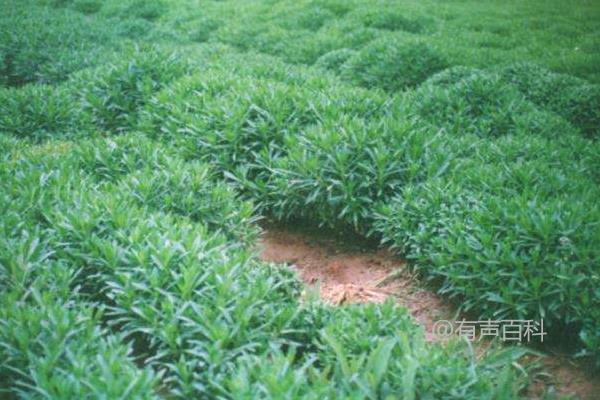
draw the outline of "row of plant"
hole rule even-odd
[[[598,143],[599,85],[530,64],[507,65],[509,60],[533,59],[596,81],[593,25],[564,5],[515,7],[514,24],[487,4],[433,4],[426,2],[369,6],[347,1],[249,2],[209,2],[198,8],[193,2],[143,1],[50,0],[1,3],[6,12],[0,19],[0,86],[0,114],[0,209],[0,321],[0,387],[7,396],[61,398],[86,397],[361,398],[516,398],[525,380],[509,366],[525,352],[514,348],[476,359],[467,346],[427,346],[405,312],[389,304],[332,309],[298,299],[301,287],[288,270],[259,263],[252,254],[256,214],[270,214],[282,220],[302,219],[337,229],[349,229],[379,237],[402,253],[428,279],[475,317],[544,319],[551,340],[573,342],[574,351],[600,359],[598,209],[600,161]],[[534,29],[535,18],[557,11],[572,23]],[[128,43],[128,39],[162,42],[167,51]],[[246,51],[242,55],[220,41]]]
[[[379,235],[419,265],[428,265],[421,270],[441,285],[443,291],[456,297],[463,307],[480,317],[543,318],[557,337],[583,342],[586,354],[597,354],[598,318],[589,310],[597,305],[598,253],[594,250],[599,231],[595,223],[598,174],[597,142],[586,139],[588,123],[561,110],[573,124],[548,108],[541,108],[493,71],[450,70],[433,77],[414,92],[381,105],[375,114],[364,107],[347,110],[338,104],[333,113],[325,106],[346,97],[339,93],[346,92],[363,104],[371,104],[353,90],[338,84],[311,87],[308,81],[300,87],[267,79],[252,78],[253,85],[240,81],[245,90],[240,96],[225,73],[218,71],[215,79],[210,73],[175,84],[149,102],[141,128],[150,135],[174,144],[189,157],[212,161],[257,204],[261,210],[282,219],[306,219],[336,228],[352,227],[356,230]],[[298,101],[287,107],[297,91],[310,91],[312,102],[308,108]],[[450,239],[438,225],[449,223],[457,239]],[[446,203],[429,193],[431,185],[445,195]],[[448,222],[440,208],[444,203],[450,207]],[[320,118],[302,118],[305,109]],[[429,206],[434,214],[416,211]],[[438,200],[428,206],[428,195]],[[412,239],[411,245],[404,245],[405,236]],[[442,250],[428,243],[443,243]],[[522,68],[529,73],[536,68]],[[266,92],[271,102],[263,100]]]
[[[533,60],[598,82],[598,73],[592,66],[598,63],[594,37],[599,28],[592,22],[599,11],[589,3],[571,7],[558,1],[550,8],[537,3],[521,5],[510,10],[510,17],[500,13],[493,3],[446,4],[442,8],[434,2],[400,2],[389,0],[370,6],[358,1],[331,1],[303,0],[293,3],[249,2],[241,5],[234,2],[208,2],[199,7],[192,2],[172,2],[164,0],[141,1],[87,0],[43,0],[56,11],[75,11],[96,20],[104,20],[103,29],[119,39],[130,38],[137,41],[160,42],[181,45],[203,42],[226,43],[246,51],[259,51],[296,64],[321,65],[354,59],[342,76],[352,82],[394,89],[419,79],[419,70],[440,68],[446,64],[457,64],[480,67],[511,63],[524,59]],[[549,29],[541,21],[554,17],[555,13],[565,17]],[[389,81],[395,73],[398,82]],[[586,9],[580,14],[575,9]],[[478,16],[470,21],[469,15]],[[34,2],[29,8],[40,5]]]
[[[92,66],[99,66],[113,60],[118,60],[122,51],[126,51],[137,42],[169,42],[175,40],[172,31],[157,26],[154,20],[167,10],[167,4],[162,1],[135,0],[123,1],[69,0],[25,0],[21,1],[3,0],[0,4],[3,12],[0,16],[0,86],[19,87],[29,83],[55,84],[65,81],[74,73]],[[94,18],[88,15],[100,10],[104,11]]]
[[[370,3],[354,0],[299,0],[294,2],[278,2],[260,1],[239,3],[233,1],[207,2],[200,7],[195,7],[193,2],[170,3],[170,12],[158,22],[165,27],[174,31],[178,38],[190,38],[197,42],[219,42],[229,44],[245,51],[257,51],[275,56],[289,63],[312,65],[322,57],[363,52],[353,65],[366,64],[367,58],[375,64],[387,63],[396,65],[395,71],[386,72],[391,75],[405,69],[410,75],[411,63],[399,55],[413,56],[410,50],[395,48],[410,47],[410,43],[418,43],[427,53],[423,59],[417,59],[417,65],[432,60],[432,66],[445,59],[449,65],[465,65],[473,67],[486,67],[528,60],[599,83],[597,42],[599,9],[593,3],[579,2],[576,7],[554,0],[550,8],[547,2],[528,2],[508,8],[501,2],[482,2],[472,1],[439,4],[435,1],[409,1],[387,0]],[[365,77],[364,71],[356,71],[358,80]]]
[[[0,18],[0,86],[19,86],[32,82],[52,83],[66,80],[72,72],[94,65],[100,65],[100,58],[107,60],[118,47],[113,32],[104,28],[100,21],[89,21],[79,13],[68,10],[56,10],[37,6],[31,1],[18,2],[5,0],[1,2],[3,12]]]
[[[328,77],[314,78],[301,68],[294,72],[282,66],[266,73],[258,56],[255,67],[239,57],[228,57],[230,72],[217,67],[186,75],[197,67],[157,50],[137,50],[128,62],[81,73],[62,89],[45,93],[76,97],[61,104],[77,116],[72,130],[123,132],[137,128],[187,159],[207,161],[257,205],[259,211],[283,219],[305,219],[331,227],[376,234],[395,246],[475,315],[485,317],[543,318],[558,338],[570,334],[585,343],[585,354],[597,354],[598,318],[590,311],[597,303],[598,255],[594,248],[598,233],[593,217],[596,213],[598,159],[596,142],[582,137],[594,134],[594,97],[571,115],[565,106],[559,110],[565,118],[553,112],[554,103],[536,92],[535,73],[540,81],[567,82],[566,89],[586,87],[583,81],[550,73],[536,66],[518,65],[499,72],[454,68],[435,75],[413,92],[390,99],[380,93],[353,88]],[[29,87],[3,91],[6,97],[20,102],[13,93],[22,91],[35,100],[19,103],[35,109],[27,115],[24,133],[37,132],[36,121],[46,133],[60,131],[66,120],[59,111],[56,125],[46,123],[48,99],[30,95],[41,88]],[[8,101],[5,120],[14,114],[16,129],[4,130],[18,134],[22,112]],[[444,233],[449,228],[456,237],[452,240]],[[441,205],[451,206],[446,217]],[[202,57],[223,57],[210,52]]]
[[[557,343],[582,343],[579,354],[590,356],[598,362],[600,330],[599,318],[600,294],[597,290],[600,262],[597,240],[600,236],[598,199],[599,163],[598,142],[583,137],[597,138],[599,87],[569,76],[557,74],[531,64],[518,64],[495,71],[476,71],[465,68],[450,69],[433,77],[411,95],[417,111],[429,123],[451,135],[467,135],[469,143],[457,156],[455,169],[449,174],[404,187],[396,199],[378,206],[375,228],[385,242],[395,247],[440,287],[440,291],[457,300],[464,309],[486,318],[543,318],[554,337],[549,339]]]
[[[406,312],[393,305],[350,306],[334,309],[311,302],[299,303],[301,285],[287,268],[259,263],[252,253],[256,229],[251,205],[238,199],[231,188],[215,180],[215,174],[203,163],[180,160],[171,150],[137,134],[117,138],[85,140],[80,143],[54,142],[24,148],[16,146],[2,163],[2,229],[0,283],[2,290],[1,357],[0,381],[7,395],[61,398],[106,396],[143,398],[200,396],[213,398],[266,397],[381,398],[391,394],[414,398],[424,395],[454,398],[513,398],[525,382],[509,364],[523,354],[522,350],[497,351],[478,364],[469,347],[457,342],[447,347],[426,345],[421,330],[414,326]]]

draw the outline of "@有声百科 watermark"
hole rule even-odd
[[[464,319],[459,321],[438,320],[434,324],[431,332],[439,338],[447,338],[453,335],[458,335],[465,338],[470,341],[480,340],[486,338],[492,338],[496,337],[503,341],[510,342],[523,342],[528,343],[534,340],[544,341],[544,336],[548,334],[544,329],[543,319],[538,321],[534,320],[481,320],[469,321]]]

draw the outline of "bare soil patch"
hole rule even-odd
[[[428,340],[432,341],[436,338],[431,334],[433,323],[438,320],[451,315],[452,308],[440,297],[427,289],[419,287],[417,279],[408,269],[405,261],[392,255],[389,251],[361,248],[359,244],[346,242],[342,243],[334,238],[315,236],[274,227],[270,227],[262,236],[261,245],[261,258],[266,261],[284,263],[296,269],[304,282],[318,289],[321,297],[324,301],[334,305],[346,303],[367,302],[381,303],[391,296],[395,297],[399,304],[407,308],[418,322],[424,326]]]

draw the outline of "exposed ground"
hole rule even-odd
[[[392,295],[399,304],[407,308],[415,320],[424,327],[427,340],[432,342],[443,340],[432,333],[433,324],[440,319],[455,320],[459,315],[450,303],[423,285],[414,273],[409,270],[405,261],[395,256],[388,250],[376,249],[371,245],[362,245],[355,240],[345,240],[326,233],[311,230],[286,228],[279,226],[270,225],[265,228],[260,241],[261,258],[266,261],[286,264],[297,270],[302,280],[311,288],[318,291],[322,300],[333,305],[357,302],[382,302]],[[587,375],[583,367],[573,362],[569,357],[558,355],[550,355],[542,359],[543,370],[530,386],[527,394],[532,398],[542,398],[544,393],[593,400],[600,398],[600,381]]]
[[[261,242],[263,260],[287,264],[297,269],[303,281],[319,290],[322,300],[335,305],[356,302],[382,302],[390,296],[395,296],[400,304],[408,308],[416,320],[426,328],[428,340],[432,341],[436,338],[431,333],[431,328],[437,320],[451,318],[451,307],[435,293],[419,286],[416,276],[409,271],[405,262],[385,250],[372,250],[348,241],[344,243],[337,239],[319,235],[315,233],[296,232],[274,227],[270,227],[263,235]]]

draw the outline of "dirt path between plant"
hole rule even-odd
[[[419,287],[415,276],[409,272],[404,261],[395,257],[386,250],[375,251],[361,248],[350,242],[341,243],[335,239],[310,235],[270,227],[264,233],[261,241],[262,247],[261,258],[266,261],[284,263],[297,269],[302,280],[309,285],[318,288],[321,297],[324,301],[334,305],[358,302],[382,302],[390,296],[395,296],[400,304],[408,308],[415,319],[426,328],[429,342],[436,339],[431,333],[433,324],[437,320],[451,318],[451,309],[440,297],[428,290]]]
[[[333,305],[361,302],[383,302],[389,297],[394,297],[399,304],[407,308],[415,320],[425,328],[426,339],[431,342],[440,340],[432,332],[433,324],[440,319],[451,320],[460,319],[450,303],[422,285],[415,275],[410,272],[405,262],[386,250],[374,250],[372,245],[363,246],[355,240],[344,240],[313,231],[293,230],[271,225],[266,226],[260,241],[260,257],[265,261],[287,264],[298,271],[300,277],[308,286],[318,290],[322,300]],[[550,377],[541,376],[533,382],[527,392],[529,398],[541,398],[544,391],[548,389],[560,396],[575,395],[582,399],[600,399],[600,383],[587,375],[582,367],[574,364],[568,357],[550,356],[543,359],[544,370]]]

